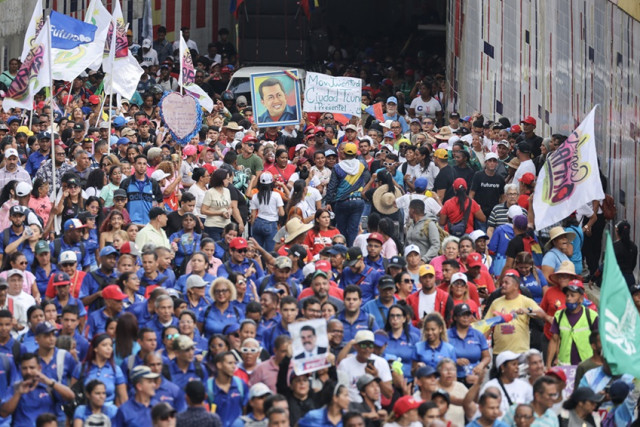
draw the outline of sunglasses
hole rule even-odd
[[[393,162],[384,162],[383,165],[383,166],[387,167],[385,166],[393,166],[396,164]]]
[[[390,314],[389,317],[392,318],[401,318],[406,317],[402,314]]]
[[[374,348],[374,343],[368,342],[363,342],[365,343],[360,343],[358,344],[360,348],[365,349],[370,349]]]
[[[241,350],[242,353],[249,354],[255,354],[260,352],[262,350],[259,348],[252,348],[242,347]]]
[[[239,253],[246,253],[247,251],[246,247],[245,249],[236,249],[235,251]]]
[[[168,335],[164,338],[167,339],[172,340],[176,339],[181,335],[179,334],[172,334]]]
[[[413,279],[403,279],[403,283],[408,283],[406,284],[413,283]]]

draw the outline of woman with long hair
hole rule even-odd
[[[457,369],[456,362],[448,358],[442,358],[438,364],[436,369],[439,375],[438,384],[440,390],[444,390],[449,396],[459,402],[462,402],[468,391],[467,387],[456,377]],[[448,409],[444,415],[445,420],[449,422],[454,426],[461,426],[465,425],[465,415],[463,407],[460,405],[450,404]]]
[[[338,229],[331,225],[331,218],[329,210],[319,208],[316,211],[314,218],[314,225],[312,229],[307,232],[303,245],[309,248],[309,258],[312,258],[326,247],[332,245],[332,238],[340,233]]]
[[[436,369],[439,361],[445,357],[449,357],[456,362],[456,355],[455,350],[452,345],[447,342],[448,340],[446,324],[442,316],[437,312],[432,312],[425,317],[421,340],[416,346],[416,362],[420,362],[433,368]]]
[[[50,183],[41,178],[36,178],[33,183],[33,188],[31,193],[31,197],[29,201],[28,207],[34,211],[42,220],[45,225],[48,223],[49,217],[52,207],[52,203],[49,197],[49,189]]]
[[[476,375],[480,381],[484,378],[485,369],[489,366],[491,359],[486,338],[481,332],[471,327],[471,323],[477,320],[469,306],[464,304],[459,304],[454,307],[452,327],[447,331],[449,342],[454,348],[456,352],[456,361],[457,377],[459,381],[467,385],[472,384],[466,380],[469,375]]]
[[[106,175],[104,171],[100,168],[96,168],[91,171],[88,176],[85,191],[86,196],[100,196],[101,192],[104,187],[106,183]]]
[[[277,224],[279,217],[284,216],[284,203],[279,193],[274,190],[274,176],[270,173],[265,171],[259,176],[258,193],[253,196],[250,203],[252,231],[252,235],[258,243],[260,247],[264,248],[267,252],[273,251],[275,244],[273,238],[277,232]]]
[[[164,328],[162,332],[162,343],[164,347],[158,351],[163,355],[162,357],[172,361],[176,356],[175,350],[173,348],[173,344],[174,340],[178,338],[180,334],[177,326],[171,325]]]
[[[289,200],[284,211],[288,213],[294,208],[304,223],[308,223],[314,220],[314,216],[321,207],[321,201],[322,197],[317,190],[311,192],[311,187],[308,187],[307,182],[302,179],[294,181],[292,192]]]
[[[265,170],[265,172],[269,172],[273,176],[275,181],[278,181],[285,185],[288,183],[291,176],[296,170],[296,166],[289,162],[289,157],[286,149],[282,148],[278,148],[275,153],[275,162],[272,166]]]
[[[124,217],[120,211],[112,210],[107,216],[104,221],[100,229],[100,251],[106,246],[113,245],[114,241],[114,237],[116,232],[121,231],[124,224]]]
[[[216,249],[216,257],[220,259],[223,263],[229,260],[229,245],[232,240],[240,235],[239,230],[239,225],[233,222],[231,222],[224,227],[221,239],[215,241]]]
[[[398,248],[400,245],[397,235],[396,230],[396,226],[393,221],[389,218],[385,217],[380,220],[378,226],[378,230],[385,240],[382,246],[381,256],[386,259],[389,259],[393,257],[398,255]]]
[[[224,169],[217,169],[211,176],[209,187],[204,196],[200,211],[202,215],[206,216],[204,224],[204,232],[215,241],[221,238],[224,227],[231,222],[231,197],[230,192],[227,186],[233,179],[228,171]]]
[[[97,378],[88,382],[85,387],[86,404],[78,406],[75,410],[73,417],[73,427],[84,427],[87,419],[93,415],[103,415],[113,422],[117,413],[117,407],[112,405],[105,405],[106,399],[106,384]]]
[[[11,180],[5,184],[0,195],[0,229],[4,230],[12,224],[9,220],[9,212],[10,208],[19,204],[16,193],[15,188],[20,181],[15,180]]]
[[[416,362],[415,353],[415,345],[420,341],[419,337],[410,333],[409,324],[404,307],[395,303],[389,308],[389,312],[384,329],[388,335],[388,341],[384,356],[395,356],[396,361],[401,358],[403,374],[408,383],[412,381],[412,370],[414,362]]]
[[[108,180],[107,184],[103,186],[100,192],[100,196],[104,201],[104,207],[108,208],[112,207],[114,203],[113,199],[113,195],[116,190],[120,188],[120,184],[122,180],[122,170],[120,164],[117,165],[113,165],[109,168],[107,176]]]
[[[39,223],[34,223],[30,225],[26,225],[26,220],[24,225],[25,229],[18,239],[7,245],[4,249],[5,259],[9,255],[17,251],[23,253],[27,262],[27,267],[30,271],[35,258],[36,245],[39,240],[43,238],[43,230]],[[3,266],[7,266],[6,261]],[[26,231],[28,227],[30,231]]]
[[[136,354],[140,347],[137,341],[138,329],[138,322],[136,317],[132,313],[125,312],[117,320],[116,332],[114,346],[114,361],[118,367],[129,355]]]
[[[218,269],[223,263],[216,255],[219,251],[219,246],[210,237],[204,237],[200,242],[200,251],[208,257],[209,265],[207,272],[213,276],[217,276]],[[191,273],[192,269],[191,263],[189,261],[186,266],[185,274]],[[230,225],[236,225],[238,224],[232,223]]]
[[[419,177],[423,177],[427,178],[428,182],[427,189],[431,190],[436,177],[439,173],[439,169],[431,159],[431,150],[426,146],[421,146],[416,152],[419,161],[420,167]]]
[[[533,256],[528,252],[524,251],[517,254],[514,263],[516,270],[519,272],[521,280],[521,285],[527,288],[531,293],[532,297],[538,305],[541,303],[544,294],[547,290],[548,286],[548,282],[540,269],[534,265]]]
[[[42,240],[37,243],[35,253],[35,257],[30,269],[30,271],[34,274],[36,282],[40,295],[44,295],[46,291],[49,278],[56,269],[51,262],[50,249],[49,243],[43,240]]]
[[[75,177],[66,179],[67,187],[63,192],[63,196],[57,206],[58,215],[60,215],[62,224],[63,224],[69,219],[76,218],[79,212],[84,211],[85,201],[82,196],[82,189],[79,184],[78,180]]]
[[[406,271],[402,271],[394,276],[394,280],[396,284],[396,291],[395,296],[396,300],[401,301],[403,300],[406,301],[407,297],[411,294],[416,291],[415,283],[412,274]]]
[[[117,156],[113,154],[104,154],[101,159],[100,162],[99,167],[104,171],[107,176],[109,175],[109,172],[112,166],[116,165],[120,165],[120,162]]]
[[[100,379],[105,385],[106,393],[105,404],[112,406],[119,406],[128,400],[126,382],[121,369],[114,363],[113,356],[114,351],[112,338],[108,334],[104,333],[93,337],[84,362],[77,365],[72,375],[70,383],[71,388],[78,381],[82,382],[86,388],[89,382],[95,379]]]
[[[487,220],[478,203],[474,200],[469,198],[467,194],[467,182],[462,178],[458,178],[454,180],[453,187],[455,196],[445,202],[442,207],[439,217],[439,222],[442,227],[446,226],[447,231],[453,236],[460,237],[465,234],[470,234],[474,229],[474,218],[483,223]],[[466,224],[464,221],[466,217]]]
[[[334,386],[328,403],[320,408],[309,411],[303,417],[298,420],[298,427],[338,426],[342,426],[342,419],[343,415],[348,409],[350,401],[348,387],[344,384],[339,383]],[[320,393],[325,395],[324,390],[329,390],[325,389]],[[327,401],[326,396],[322,400]]]
[[[259,301],[259,296],[257,290],[256,284],[244,277],[244,275],[234,272],[230,272],[228,278],[234,285],[236,289],[236,299],[232,302],[245,313],[247,304],[252,301]]]
[[[22,286],[22,290],[26,293],[34,297],[34,298],[38,303],[41,299],[41,295],[34,275],[31,271],[26,269],[30,266],[24,253],[19,251],[9,253],[9,255],[5,254],[3,261],[3,270],[0,274],[0,278],[8,280],[8,272],[11,270],[16,269],[22,272],[23,276]]]
[[[26,315],[28,329],[26,333],[22,335],[21,339],[22,343],[26,350],[26,352],[37,352],[38,344],[35,339],[36,335],[35,334],[36,327],[45,320],[44,311],[41,305],[34,305],[28,308]]]
[[[215,363],[215,356],[220,353],[227,352],[231,350],[231,346],[228,339],[225,335],[219,334],[214,334],[208,339],[207,346],[208,350],[203,360],[206,367],[211,376],[215,376],[217,369]]]
[[[118,278],[117,283],[123,293],[127,295],[127,298],[123,302],[123,308],[126,309],[132,305],[139,302],[146,301],[143,295],[139,294],[140,286],[140,280],[135,272],[123,272]]]
[[[623,220],[616,224],[615,231],[616,240],[613,245],[615,256],[621,271],[628,285],[630,286],[636,283],[634,272],[638,258],[638,247],[631,239],[631,227],[629,221]]]

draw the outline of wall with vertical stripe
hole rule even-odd
[[[478,110],[491,120],[506,115],[514,125],[524,116],[532,115],[537,121],[536,133],[544,137],[556,133],[569,134],[596,103],[600,105],[596,117],[596,134],[601,166],[609,181],[608,190],[616,199],[619,219],[625,218],[635,225],[632,236],[637,243],[640,237],[639,162],[640,126],[640,104],[638,98],[640,91],[640,23],[611,2],[602,0],[516,0],[512,1],[490,0],[477,1],[449,0],[447,23],[448,108],[466,115]]]

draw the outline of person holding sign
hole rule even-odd
[[[277,78],[268,78],[261,83],[258,89],[260,96],[260,103],[268,110],[259,117],[259,123],[275,122],[284,121],[297,120],[297,115],[295,107],[287,105],[286,93],[283,85]]]

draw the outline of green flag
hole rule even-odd
[[[640,379],[640,354],[637,350],[637,346],[640,342],[640,317],[634,304],[626,282],[617,263],[611,238],[607,231],[602,285],[599,312],[599,329],[604,357],[609,364],[614,375],[629,374]]]

